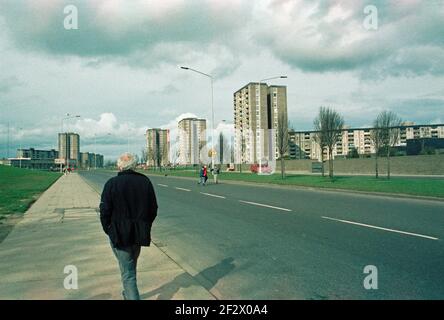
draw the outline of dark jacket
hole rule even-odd
[[[118,175],[108,180],[104,187],[101,198],[100,209],[100,218],[104,232],[108,235],[111,241],[115,247],[124,247],[132,245],[149,246],[151,241],[151,227],[153,222],[157,215],[157,203],[154,189],[151,182],[147,176],[141,174],[131,170],[127,170],[118,173]]]

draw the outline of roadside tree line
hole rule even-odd
[[[320,107],[318,114],[313,123],[315,130],[315,142],[319,145],[322,167],[322,176],[325,176],[324,162],[324,153],[328,155],[329,169],[329,175],[330,179],[334,179],[334,159],[333,154],[335,146],[341,141],[341,136],[344,129],[344,119],[338,112],[331,108],[327,107]],[[379,178],[379,158],[381,154],[385,154],[387,169],[387,178],[390,179],[390,152],[396,145],[400,138],[400,128],[402,121],[396,114],[390,111],[382,111],[373,122],[370,137],[373,143],[375,150],[375,177]],[[289,143],[283,143],[289,140],[288,135],[288,126],[287,119],[279,118],[279,129],[277,133],[277,139],[278,149],[281,161],[281,177],[285,178],[284,156],[288,149]]]

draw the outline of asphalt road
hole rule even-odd
[[[155,188],[159,205],[158,217],[153,226],[153,241],[185,270],[197,278],[200,283],[218,298],[225,299],[444,299],[444,202],[394,198],[338,192],[228,184],[200,186],[197,181],[172,177],[149,176]],[[79,172],[96,190],[101,191],[103,185],[115,172]],[[365,289],[363,280],[369,275],[363,272],[367,265],[375,266],[377,270],[377,289]]]

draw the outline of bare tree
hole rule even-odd
[[[142,148],[141,151],[141,163],[145,164],[146,166],[148,159],[147,148]]]
[[[164,138],[164,140],[161,146],[159,146],[161,150],[160,151],[161,155],[160,153],[161,160],[159,161],[161,162],[160,165],[163,166],[167,165],[169,162],[169,143]]]
[[[161,157],[159,145],[159,138],[157,132],[154,133],[153,141],[150,145],[149,143],[147,150],[148,154],[148,158],[152,164],[154,168],[160,167],[160,161]]]
[[[180,150],[178,146],[176,145],[172,151],[171,151],[172,153],[171,158],[172,156],[172,161],[173,165],[177,165],[179,157],[180,157]]]
[[[276,135],[278,152],[281,164],[281,178],[284,179],[285,177],[285,161],[284,157],[288,150],[289,146],[288,122],[286,115],[283,112],[278,115],[278,125]]]
[[[243,155],[245,151],[246,147],[246,143],[245,138],[243,132],[241,132],[240,137],[240,161],[239,170],[241,174],[242,172],[242,168],[243,160],[242,162]]]
[[[375,177],[379,179],[379,165],[378,161],[379,157],[379,154],[382,148],[382,131],[377,122],[375,119],[374,124],[374,128],[371,130],[370,137],[374,146],[375,150]]]
[[[390,152],[393,147],[399,142],[400,136],[400,127],[402,120],[396,114],[391,111],[384,111],[380,113],[375,121],[375,127],[379,128],[380,134],[380,138],[381,146],[386,153],[387,163],[387,178],[390,179]]]
[[[334,175],[333,171],[334,169],[333,162],[333,151],[335,146],[339,140],[341,135],[341,131],[344,125],[344,121],[342,117],[339,113],[332,109],[327,107],[320,107],[319,113],[317,117],[314,121],[314,125],[316,132],[316,140],[321,148],[321,159],[323,164],[323,151],[325,147],[328,151],[329,159],[329,175],[332,179]],[[324,167],[322,163],[322,173],[324,177]]]
[[[321,170],[323,178],[325,176],[324,163],[324,149],[326,148],[326,144],[324,140],[324,138],[325,138],[320,129],[321,127],[319,122],[318,124],[318,119],[315,119],[314,126],[316,131],[314,137],[314,138],[316,142],[320,146],[321,166]]]
[[[155,150],[154,149],[153,145],[148,145],[147,150],[147,163],[150,167],[152,165],[154,168],[156,165],[157,159]]]

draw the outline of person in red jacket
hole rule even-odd
[[[205,185],[208,179],[208,177],[207,166],[204,166],[204,171],[203,173],[204,177],[204,181],[203,185]]]

